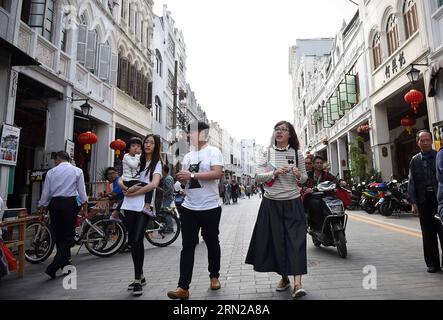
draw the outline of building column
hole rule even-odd
[[[330,173],[336,176],[339,171],[338,151],[337,142],[334,142],[329,144],[328,151],[329,155],[328,156],[330,164]]]
[[[348,152],[346,137],[342,137],[337,140],[338,151],[339,176],[342,180],[344,177],[344,171],[349,169]],[[345,161],[345,165],[343,167],[342,162]]]
[[[48,108],[46,122],[47,129],[46,130],[46,134],[45,153],[47,154],[58,151],[65,150],[66,140],[72,140],[73,135],[74,117],[74,110],[71,103],[65,99],[61,100],[53,100],[48,104]],[[65,89],[64,97],[71,96],[71,88],[69,87]]]
[[[372,118],[373,120],[371,134],[371,144],[373,152],[375,169],[381,172],[383,180],[388,181],[393,173],[393,166],[392,159],[390,138],[388,121],[387,114],[387,110],[388,109],[376,106],[372,110]]]
[[[113,165],[113,154],[112,150],[109,146],[111,142],[115,136],[115,131],[113,125],[104,124],[100,124],[96,126],[96,133],[98,140],[96,144],[94,144],[92,148],[95,148],[92,159],[91,169],[90,173],[91,181],[102,181],[101,173],[104,168],[108,167]]]

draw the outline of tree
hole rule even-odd
[[[366,178],[366,167],[368,163],[368,156],[364,152],[361,146],[364,142],[364,138],[358,136],[355,141],[350,144],[350,151],[351,161],[350,165],[351,173],[353,177],[358,177],[363,182]]]

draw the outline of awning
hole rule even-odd
[[[11,61],[11,66],[23,66],[36,65],[40,65],[40,63],[20,49],[4,39],[0,37],[0,47],[3,48],[9,52],[10,52],[11,56],[12,56]]]

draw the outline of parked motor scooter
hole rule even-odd
[[[360,203],[361,208],[369,214],[374,214],[377,210],[377,206],[376,206],[379,201],[379,193],[376,187],[380,184],[376,182],[371,182],[373,183],[368,184],[366,189],[362,192],[362,199]]]
[[[335,191],[337,187],[334,182],[327,181],[319,184],[314,190],[312,197],[309,201],[309,228],[308,232],[311,236],[313,242],[316,247],[324,246],[329,247],[333,246],[337,248],[338,253],[342,258],[346,258],[347,254],[347,242],[345,232],[347,224],[348,216],[345,212],[344,206],[342,201],[337,199],[335,195]]]
[[[379,203],[379,212],[384,216],[390,216],[395,213],[399,214],[401,212],[411,212],[412,207],[408,200],[407,187],[408,182],[407,180],[400,183],[397,180],[393,180],[389,182],[388,181],[386,191],[383,197],[380,198]]]

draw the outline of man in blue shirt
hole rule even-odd
[[[108,167],[105,171],[105,175],[107,180],[112,184],[112,192],[109,193],[105,196],[107,196],[109,200],[117,202],[117,206],[113,207],[116,208],[112,213],[110,217],[110,220],[114,222],[122,222],[119,217],[119,212],[121,204],[124,198],[124,195],[122,190],[118,184],[119,178],[120,178],[117,171],[118,170],[113,167]]]
[[[124,197],[123,192],[118,184],[119,177],[117,169],[114,168],[114,167],[110,167],[105,170],[105,175],[107,179],[112,185],[112,192],[107,195],[110,200],[115,200],[119,201],[123,200]]]

